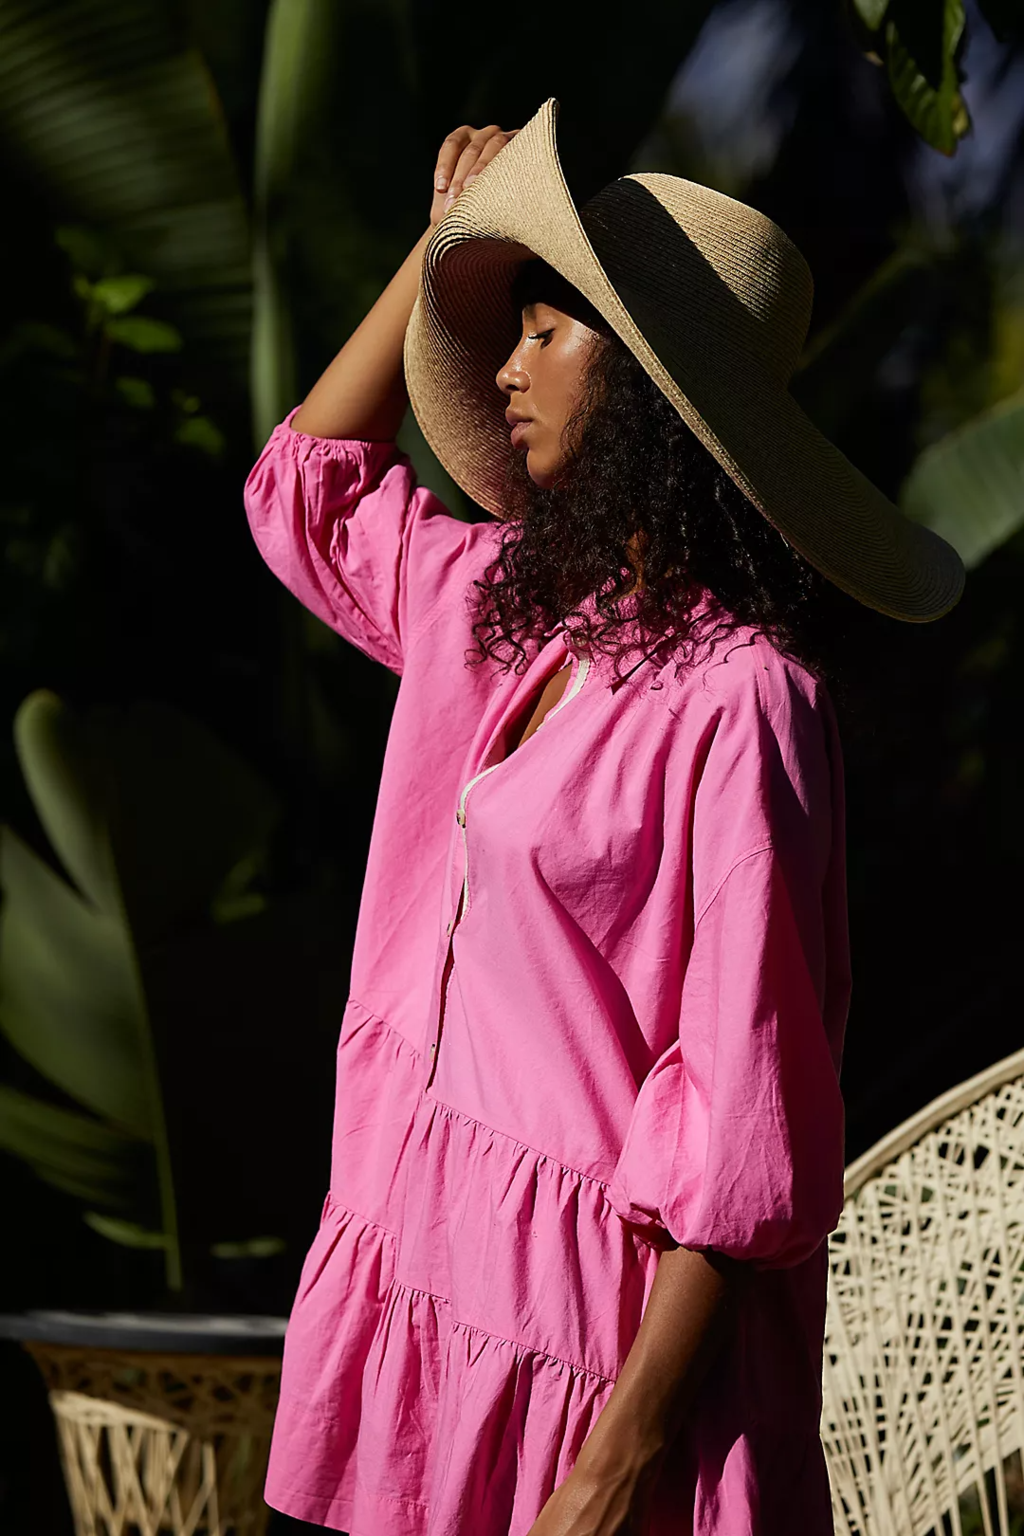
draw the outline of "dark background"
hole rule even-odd
[[[512,14],[459,4],[236,0],[190,5],[148,0],[0,0],[0,180],[5,218],[0,277],[3,474],[0,486],[0,818],[59,871],[22,771],[9,722],[32,690],[51,689],[84,721],[102,706],[123,721],[151,700],[207,727],[272,803],[228,920],[206,889],[159,931],[129,901],[131,934],[142,961],[179,1210],[184,1284],[169,1292],[165,1249],[138,1246],[138,1232],[160,1230],[144,1167],[130,1244],[88,1226],[68,1173],[21,1155],[0,1119],[4,1240],[0,1308],[169,1306],[286,1313],[327,1185],[335,1042],[395,680],[304,613],[262,567],[245,525],[240,487],[272,425],[304,394],[426,226],[440,140],[458,124],[518,126],[555,95],[562,162],[577,202],[627,170],[670,170],[743,198],[779,222],[807,256],[817,283],[811,337],[792,389],[814,420],[889,496],[907,501],[930,455],[1000,412],[999,438],[965,437],[972,496],[924,512],[970,560],[965,598],[936,625],[873,624],[870,708],[845,730],[854,990],[843,1075],[849,1160],[937,1094],[1019,1047],[1019,879],[1024,853],[1021,614],[1024,384],[1024,51],[1000,6],[970,7],[957,62],[973,127],[944,154],[910,120],[853,7],[817,0],[730,0],[650,5],[605,27],[567,3]],[[15,1345],[0,1346],[0,1529],[15,1536],[69,1532],[49,1413],[35,1368]],[[227,813],[234,766],[218,779],[200,752],[172,773],[145,756],[114,757],[120,834],[142,827],[172,881]],[[18,1048],[4,1013],[4,950],[0,947],[0,1083],[75,1113],[76,1097]],[[479,518],[433,459],[409,417],[399,439],[456,515]],[[135,274],[151,284],[131,307],[102,283]]]

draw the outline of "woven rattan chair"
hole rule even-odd
[[[830,1267],[821,1431],[829,1466],[837,1536],[1020,1536],[1024,1531],[1024,1364],[1020,1343],[1024,1325],[1024,1051],[1018,1052],[937,1099],[846,1169],[846,1209],[829,1241]]]

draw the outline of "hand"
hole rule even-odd
[[[548,1499],[526,1536],[645,1536],[652,1492],[657,1466],[652,1466],[639,1473],[624,1473],[618,1477],[591,1472],[582,1456],[572,1471]]]
[[[434,193],[430,214],[430,224],[434,225],[442,218],[467,183],[480,173],[519,130],[504,131],[494,124],[481,129],[475,129],[465,125],[455,130],[445,138],[440,149],[434,173]]]

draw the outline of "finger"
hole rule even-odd
[[[502,131],[492,136],[482,149],[477,161],[466,175],[463,184],[468,185],[497,155],[501,150],[519,130]]]
[[[515,137],[519,129],[514,127],[509,131],[491,135],[474,165],[465,175],[464,186],[468,186],[473,177],[479,177],[481,170],[485,170],[510,140]]]
[[[434,183],[435,189],[441,191],[450,183],[453,170],[462,151],[475,131],[469,125],[464,125],[448,134],[440,148],[435,168]]]
[[[467,178],[478,170],[481,155],[489,143],[496,142],[495,154],[504,144],[504,131],[496,125],[490,125],[486,128],[478,131],[461,153],[451,178],[445,204],[446,211],[461,191]]]
[[[450,181],[450,191],[458,191],[464,182],[465,177],[478,161],[481,152],[492,135],[502,131],[495,124],[476,131],[470,140],[463,148],[460,154]]]

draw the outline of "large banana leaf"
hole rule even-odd
[[[247,888],[278,816],[276,802],[262,781],[204,727],[168,707],[149,705],[77,716],[51,694],[42,691],[27,698],[16,718],[15,737],[25,780],[43,828],[72,882],[58,874],[9,829],[0,831],[0,1028],[34,1069],[81,1106],[83,1114],[9,1089],[0,1094],[0,1146],[25,1158],[43,1176],[93,1206],[92,1220],[111,1235],[165,1246],[169,1287],[180,1290],[183,1278],[173,1139],[169,1136],[162,1070],[190,997],[208,986],[220,949],[237,950],[234,930],[263,905]],[[182,944],[198,931],[212,936],[190,971],[182,975]],[[166,1002],[173,977],[178,1013]]]
[[[155,278],[211,394],[228,400],[245,388],[251,304],[247,213],[218,98],[201,55],[188,44],[175,6],[165,0],[0,0],[0,139],[5,154],[24,169],[49,202],[59,222],[89,224],[105,231],[133,269]]]
[[[927,525],[954,545],[968,569],[977,565],[990,553],[1024,527],[1024,394],[1021,390],[952,432],[921,453],[901,492],[901,506],[908,516]]]
[[[0,1147],[28,1162],[42,1179],[88,1204],[113,1211],[142,1212],[152,1226],[155,1213],[151,1209],[156,1189],[150,1149],[140,1140],[127,1136],[97,1119],[43,1101],[12,1088],[0,1084]]]
[[[152,1105],[144,1054],[145,1007],[135,967],[130,933],[122,918],[105,913],[86,901],[7,828],[0,839],[0,878],[4,899],[0,920],[0,1027],[30,1065],[83,1105],[134,1135],[152,1141]]]

